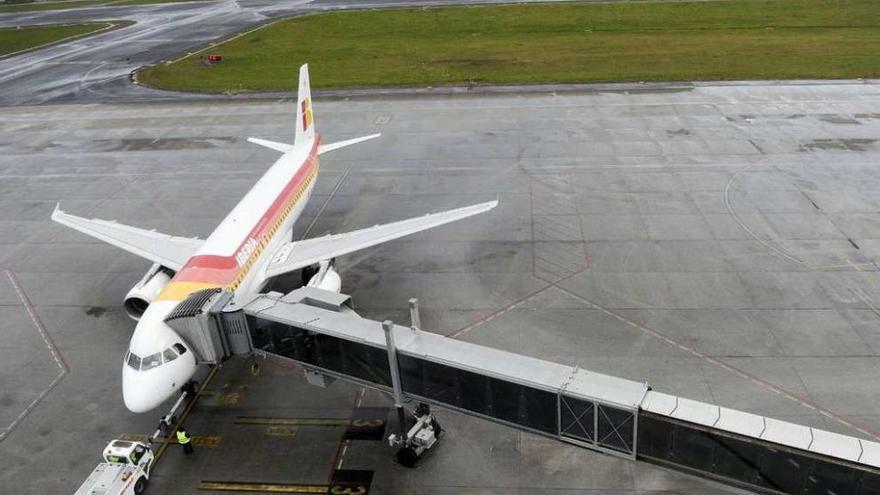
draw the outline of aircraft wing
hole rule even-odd
[[[286,243],[276,251],[266,268],[266,277],[273,277],[314,264],[425,230],[449,223],[491,210],[497,206],[498,200],[446,211],[372,227],[350,232]]]
[[[111,221],[96,219],[88,219],[64,213],[57,205],[51,216],[52,220],[56,222],[151,261],[176,271],[181,268],[203,243],[201,239],[170,236],[156,231],[137,228]]]

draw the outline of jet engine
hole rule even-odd
[[[124,309],[129,317],[136,321],[143,315],[147,308],[155,299],[168,283],[174,275],[174,271],[171,270],[158,264],[154,264],[143,277],[126,295],[123,302]]]
[[[332,259],[329,261],[321,261],[318,265],[317,273],[310,277],[307,286],[338,293],[341,289],[341,277],[338,272],[334,269],[334,263]]]

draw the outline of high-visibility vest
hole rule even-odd
[[[188,436],[185,431],[180,431],[179,429],[176,433],[178,443],[182,445],[190,443],[191,439],[192,438]]]

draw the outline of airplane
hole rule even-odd
[[[379,137],[375,134],[323,145],[321,135],[316,130],[311,101],[308,64],[300,66],[295,136],[293,145],[249,137],[249,142],[283,153],[206,239],[179,237],[99,219],[89,219],[65,213],[58,204],[50,217],[54,221],[153,262],[152,267],[124,298],[123,305],[128,315],[137,322],[122,367],[122,389],[125,406],[134,413],[147,412],[159,406],[191,381],[198,368],[195,356],[189,346],[164,320],[176,306],[196,291],[220,288],[236,297],[259,293],[273,277],[300,270],[306,285],[337,292],[341,289],[341,278],[334,268],[334,258],[491,210],[497,206],[497,200],[344,233],[302,240],[293,240],[292,228],[310,198],[318,174],[319,155]]]

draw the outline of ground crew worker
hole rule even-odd
[[[183,427],[179,427],[176,433],[177,440],[179,444],[183,446],[184,453],[188,455],[193,452],[192,439]]]

